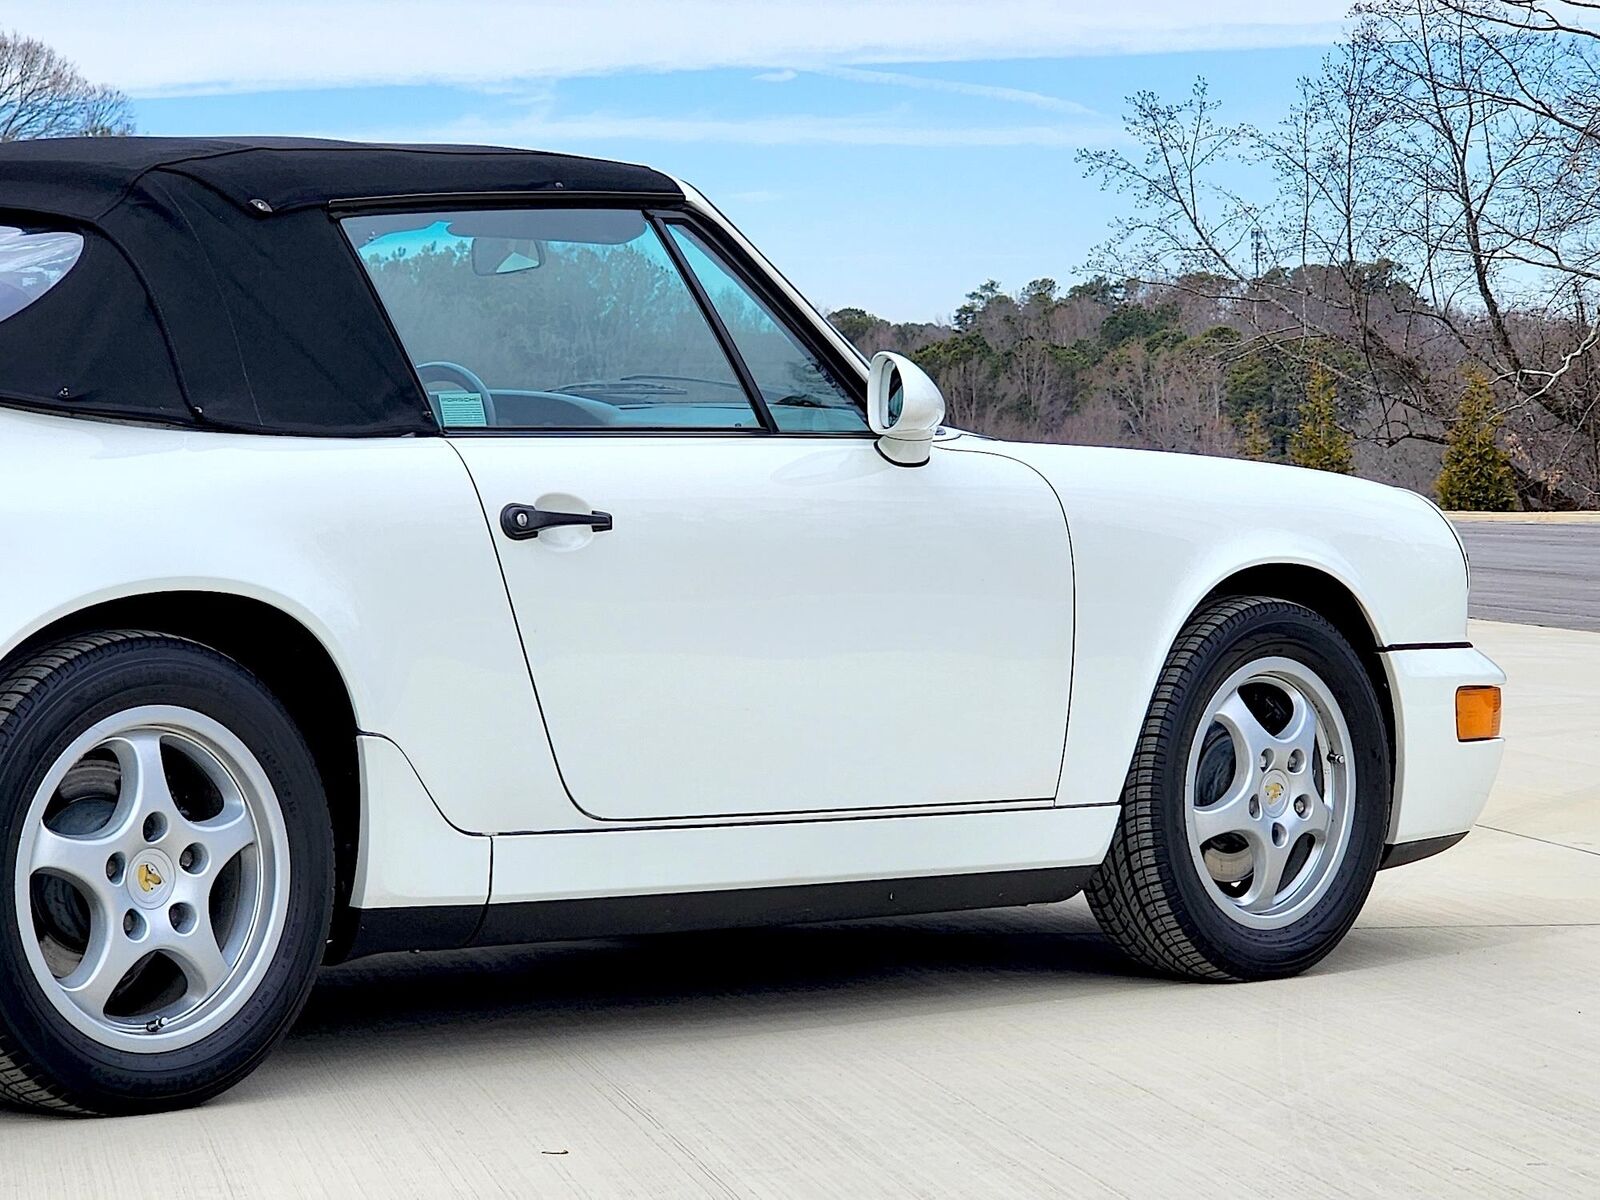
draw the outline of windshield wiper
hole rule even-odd
[[[611,394],[638,395],[642,394],[682,396],[689,394],[687,389],[648,381],[641,379],[628,378],[616,380],[605,380],[564,385],[550,390],[559,393],[578,394],[582,395]]]
[[[739,382],[692,376],[660,374],[631,374],[621,377],[621,381],[663,381],[667,383],[689,383],[706,385],[736,391],[743,391]]]

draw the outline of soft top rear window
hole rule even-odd
[[[0,223],[0,322],[9,319],[37,300],[58,283],[77,262],[82,254],[84,243],[82,236],[76,233]]]

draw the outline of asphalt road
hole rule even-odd
[[[0,1196],[223,1196],[950,1197],[1486,1195],[1600,1196],[1600,784],[1600,634],[1475,622],[1471,637],[1509,669],[1507,765],[1480,828],[1448,855],[1382,874],[1364,914],[1342,948],[1307,976],[1275,984],[1224,986],[1169,983],[1128,969],[1098,935],[1082,902],[1027,910],[435,956],[385,957],[327,971],[302,1022],[279,1052],[243,1086],[196,1112],[93,1123],[0,1112]]]
[[[1467,546],[1472,568],[1470,611],[1473,616],[1485,619],[1600,631],[1600,523],[1575,524],[1463,520],[1456,524]]]

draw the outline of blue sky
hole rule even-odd
[[[1123,99],[1141,87],[1177,97],[1204,74],[1230,119],[1270,122],[1285,110],[1295,78],[1314,69],[1337,29],[1342,5],[1312,0],[1216,0],[1203,7],[1164,0],[1127,0],[1115,10],[1074,0],[818,0],[802,5],[765,0],[355,0],[346,4],[52,0],[13,8],[6,20],[74,58],[89,76],[130,92],[141,132],[160,134],[264,133],[526,145],[648,162],[705,190],[814,300],[827,307],[858,304],[897,320],[947,317],[970,289],[991,276],[1011,290],[1038,276],[1074,279],[1120,203],[1081,177],[1074,149],[1120,143]]]

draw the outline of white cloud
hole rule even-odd
[[[935,91],[1020,104],[1053,111],[1082,115],[1094,115],[1093,110],[1079,103],[1038,92],[1009,87],[977,84],[888,71],[843,67],[822,68],[819,73],[849,81],[921,90]]]
[[[424,129],[375,129],[340,135],[379,141],[398,140],[522,145],[578,150],[602,141],[633,140],[656,143],[706,142],[753,145],[826,145],[946,147],[1035,146],[1072,147],[1107,141],[1121,135],[1109,124],[1088,123],[963,126],[910,124],[897,113],[837,116],[806,115],[734,118],[701,115],[670,116],[595,113],[502,121],[473,118]]]
[[[759,73],[754,77],[757,81],[777,84],[791,82],[799,76],[797,71],[790,69]]]
[[[619,72],[738,68],[812,69],[873,63],[936,62],[1306,44],[1329,41],[1348,0],[1128,0],[1112,6],[1090,0],[710,0],[284,0],[54,0],[5,19],[22,33],[41,38],[78,63],[90,77],[141,95],[424,82],[487,86],[507,81]]]

